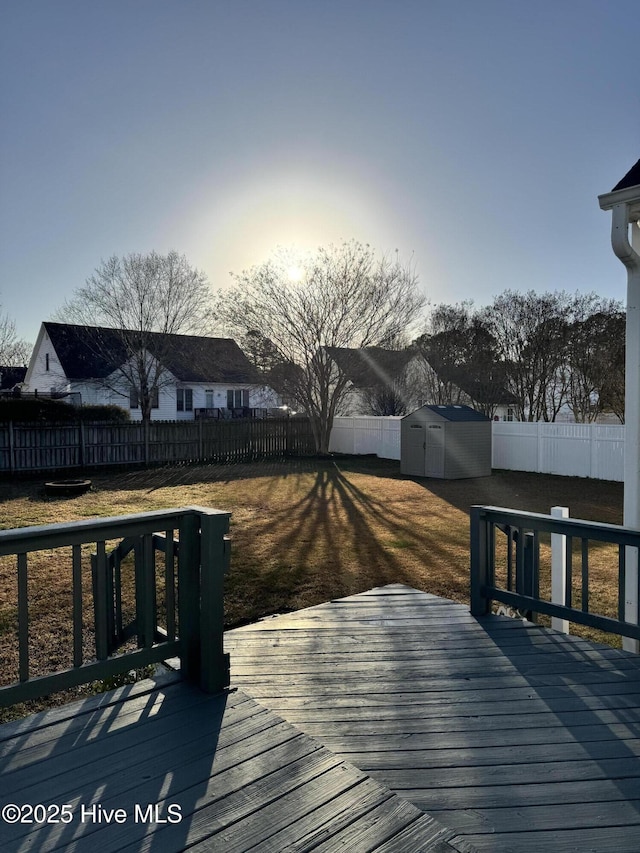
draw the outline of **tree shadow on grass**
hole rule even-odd
[[[332,463],[317,471],[311,487],[294,502],[281,507],[273,506],[262,516],[252,520],[251,529],[235,528],[232,567],[227,580],[226,612],[229,626],[236,625],[265,615],[297,609],[391,583],[401,583],[422,587],[428,575],[455,574],[464,596],[468,585],[467,532],[458,529],[451,533],[446,505],[433,506],[421,516],[421,524],[416,524],[416,506],[409,515],[406,504],[387,501],[383,490],[373,493],[359,486],[351,473]],[[460,560],[451,552],[452,541],[456,546]]]

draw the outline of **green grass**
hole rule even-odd
[[[93,476],[93,490],[82,496],[61,500],[47,499],[42,492],[43,481],[0,483],[3,526],[7,528],[194,505],[232,511],[232,561],[226,581],[225,608],[227,628],[275,613],[287,612],[397,581],[451,599],[467,603],[469,583],[469,509],[472,504],[488,504],[547,513],[552,505],[569,505],[572,517],[622,523],[622,484],[506,471],[495,472],[491,478],[457,481],[415,480],[400,476],[398,462],[370,459],[296,460],[250,464],[168,468]],[[70,665],[70,571],[52,552],[40,552],[29,557],[29,579],[32,674]],[[0,650],[4,664],[0,680],[5,684],[15,679],[16,659],[15,604],[16,600],[15,559],[0,559]],[[615,598],[617,564],[604,549],[593,555],[592,594],[607,612]],[[87,649],[91,650],[91,601],[86,602]]]

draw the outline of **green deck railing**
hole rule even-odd
[[[102,680],[172,658],[180,658],[180,675],[208,692],[216,692],[228,685],[228,659],[223,650],[223,577],[229,561],[229,513],[195,507],[0,531],[0,557],[16,557],[18,668],[18,680],[0,687],[0,708],[96,680]],[[71,626],[73,666],[53,672],[32,674],[30,655],[29,558],[32,553],[46,551],[45,560],[59,560],[62,571],[68,571],[71,603],[69,618]],[[122,562],[131,550],[133,562],[133,618],[125,630],[122,620]],[[155,563],[158,549],[165,553],[161,572]],[[93,653],[87,653],[87,631],[93,635]],[[121,651],[121,644],[127,641],[136,647]],[[124,547],[109,548],[112,542],[124,543]],[[86,607],[90,595],[93,607]]]
[[[472,506],[471,511],[471,611],[474,616],[481,616],[490,612],[492,601],[499,601],[519,611],[547,615],[634,639],[640,639],[640,625],[625,620],[625,591],[627,583],[627,566],[630,551],[636,559],[640,545],[640,531],[615,525],[488,506]],[[589,565],[590,543],[610,543],[617,546],[617,613],[615,617],[593,612]],[[555,603],[540,596],[540,534],[559,534],[565,538],[566,578],[563,604]],[[504,564],[498,565],[496,542],[506,536],[506,548],[501,555]],[[574,572],[574,559],[577,555],[580,563],[579,574]],[[640,600],[640,573],[635,592],[636,600]],[[574,554],[574,544],[580,541],[579,555]],[[499,585],[498,574],[505,579],[503,587]]]

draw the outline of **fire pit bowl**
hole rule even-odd
[[[48,496],[55,497],[68,497],[81,495],[87,492],[92,486],[91,480],[85,479],[65,479],[46,482],[44,486],[45,492]]]

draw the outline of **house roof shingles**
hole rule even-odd
[[[616,192],[616,191],[630,188],[635,186],[640,185],[640,158],[618,183],[613,189],[612,192]]]
[[[244,353],[233,339],[185,335],[170,335],[159,333],[145,333],[144,337],[147,351],[156,358],[181,382],[255,383],[258,379],[256,372]],[[67,377],[76,380],[103,379],[115,371],[132,354],[126,343],[127,336],[135,336],[135,332],[108,328],[45,322],[44,326]]]
[[[370,347],[358,349],[331,347],[326,347],[326,351],[355,386],[361,388],[370,388],[390,379],[399,379],[407,365],[416,355],[415,350],[388,350],[378,347]]]

